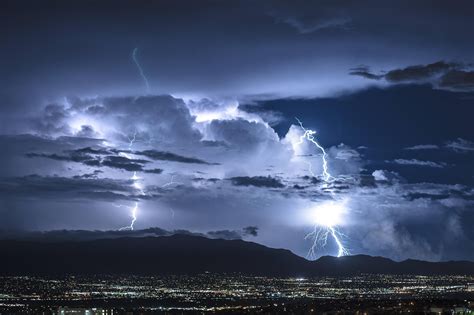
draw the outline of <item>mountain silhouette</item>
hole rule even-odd
[[[396,262],[387,258],[362,255],[339,257],[324,256],[314,261],[310,261],[294,254],[288,250],[269,248],[256,243],[239,240],[210,239],[202,236],[176,234],[176,235],[153,237],[131,237],[82,241],[68,241],[50,242],[26,240],[0,240],[0,250],[2,254],[0,262],[0,275],[7,275],[115,274],[157,275],[176,274],[194,274],[206,272],[219,273],[240,273],[248,275],[269,276],[292,276],[297,277],[353,275],[362,273],[373,274],[459,275],[474,275],[474,263],[465,261],[439,262],[430,262],[411,260]]]

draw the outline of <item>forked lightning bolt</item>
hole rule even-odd
[[[304,239],[310,239],[313,241],[312,245],[308,251],[307,258],[313,260],[318,257],[316,253],[317,249],[326,246],[329,235],[333,238],[338,248],[337,257],[348,255],[349,253],[348,249],[344,246],[341,240],[345,235],[340,232],[334,227],[330,226],[326,227],[315,225],[314,230],[306,235]]]
[[[316,141],[314,136],[316,133],[316,131],[311,130],[304,127],[301,121],[297,118],[295,118],[298,122],[301,128],[303,129],[304,133],[300,138],[300,140],[297,144],[302,144],[304,140],[305,139],[309,141],[315,145],[322,153],[322,158],[323,174],[325,182],[329,182],[332,178],[328,170],[327,154],[324,148]],[[314,172],[313,174],[312,169],[310,162],[309,164],[309,169],[310,173],[314,176]]]
[[[134,143],[136,140],[137,130],[135,130],[132,137],[128,136],[127,137],[129,141],[129,149],[132,149],[132,147]]]
[[[180,182],[176,182],[174,181],[175,175],[172,175],[170,181],[162,185],[163,188],[176,184],[175,185],[183,184]]]
[[[338,208],[329,204],[321,208],[317,215],[321,216],[325,216],[328,218],[317,219],[314,228],[314,230],[306,235],[305,239],[312,239],[313,241],[312,245],[309,250],[307,255],[309,259],[316,259],[316,251],[318,248],[326,246],[329,235],[333,238],[338,248],[337,258],[349,254],[342,241],[341,240],[344,235],[338,231],[334,219],[330,216],[339,216],[341,213],[335,213]],[[326,186],[334,180],[333,176],[329,173],[327,154],[324,148],[315,140],[316,131],[305,128],[300,120],[296,118],[300,126],[304,132],[297,144],[302,144],[305,139],[316,146],[315,147],[322,152],[321,156],[323,169],[322,174],[324,180],[326,184]],[[309,167],[309,171],[313,177],[314,175],[311,163],[306,161]],[[334,199],[334,192],[330,190],[331,194]]]

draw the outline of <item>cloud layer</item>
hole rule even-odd
[[[10,226],[17,224],[26,211],[36,224],[25,228],[76,228],[84,226],[106,229],[127,225],[132,207],[138,205],[137,227],[159,226],[166,230],[187,229],[210,237],[231,239],[254,236],[258,241],[271,246],[283,246],[272,231],[277,227],[296,237],[284,242],[302,256],[310,245],[302,238],[313,226],[311,211],[316,205],[332,200],[343,203],[349,208],[340,227],[348,237],[345,241],[353,252],[385,255],[398,259],[406,258],[441,259],[458,255],[454,241],[473,237],[463,224],[469,218],[474,196],[473,189],[469,185],[423,182],[404,177],[414,169],[418,175],[421,170],[455,170],[456,163],[419,155],[431,152],[443,152],[453,157],[469,157],[471,142],[462,138],[434,144],[400,147],[393,159],[370,158],[371,149],[360,144],[356,146],[339,143],[326,148],[332,180],[326,183],[322,175],[322,152],[309,142],[300,140],[304,130],[293,123],[282,137],[255,111],[250,114],[236,107],[208,100],[187,102],[170,96],[143,96],[138,98],[113,98],[75,99],[49,106],[33,120],[31,135],[1,136],[2,145],[11,148],[2,158],[9,171],[1,178],[2,208]],[[434,229],[449,221],[452,227],[436,237],[416,227],[427,219]],[[41,218],[42,211],[33,212],[22,204],[32,201],[55,215]],[[71,215],[62,210],[64,202],[70,202],[70,211],[76,211],[75,222],[67,223]],[[335,244],[330,242],[319,253],[333,253]],[[101,209],[84,210],[87,205],[94,205]],[[6,209],[22,209],[14,213]]]

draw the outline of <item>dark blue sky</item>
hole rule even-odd
[[[242,238],[275,247],[287,248],[302,256],[339,255],[341,248],[330,232],[333,227],[348,252],[387,256],[396,259],[414,258],[431,260],[474,259],[474,163],[474,63],[474,4],[470,1],[317,1],[83,1],[4,1],[0,5],[0,142],[4,149],[0,157],[0,230],[101,229],[143,229],[151,226],[202,233],[211,237]],[[315,231],[328,238],[314,242]]]

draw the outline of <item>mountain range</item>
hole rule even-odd
[[[304,277],[325,276],[343,276],[361,274],[404,274],[427,275],[474,275],[474,262],[462,261],[438,262],[430,262],[415,260],[408,260],[397,262],[387,258],[359,255],[340,257],[324,256],[314,261],[310,261],[294,254],[290,250],[269,248],[256,243],[240,240],[212,239],[196,235],[173,234],[175,235],[135,237],[122,237],[91,240],[70,240],[50,241],[27,239],[0,239],[0,275],[50,275],[73,274],[121,274],[154,275],[213,273],[237,273],[260,276]]]

